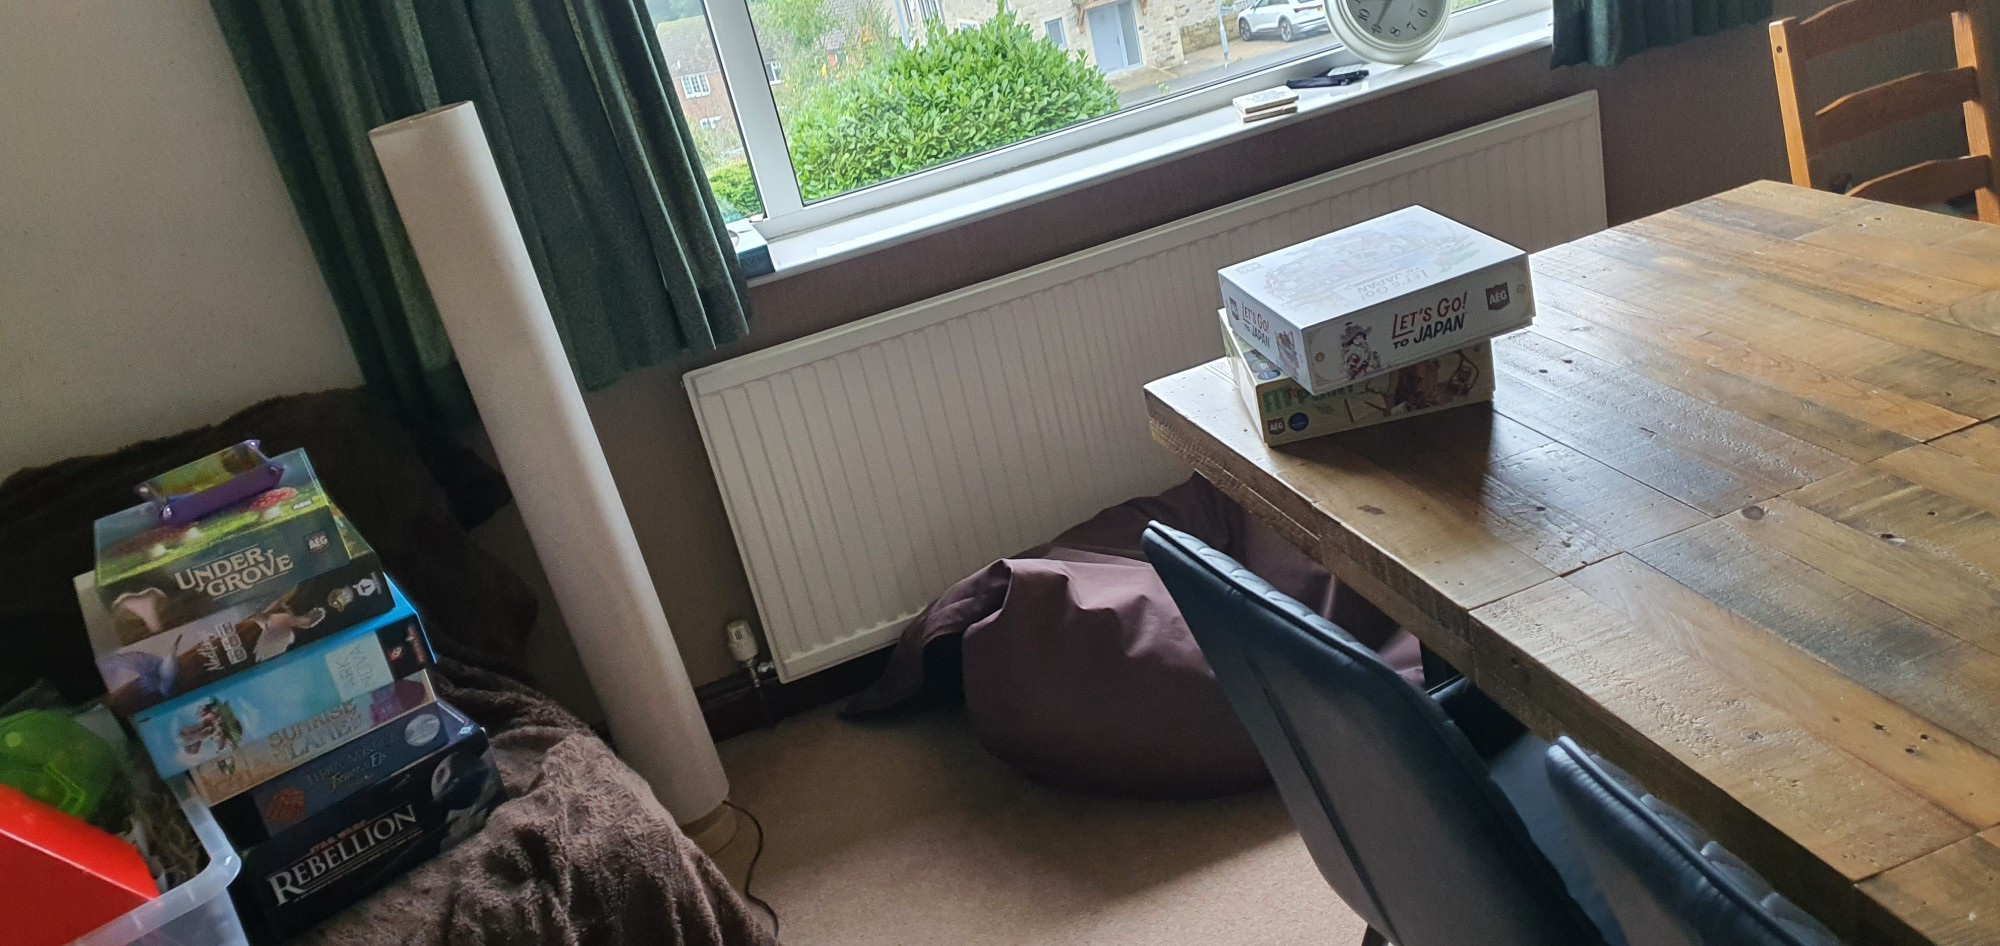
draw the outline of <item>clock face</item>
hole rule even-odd
[[[1346,45],[1363,58],[1386,63],[1408,63],[1419,59],[1441,39],[1449,12],[1449,0],[1330,0],[1331,27]]]

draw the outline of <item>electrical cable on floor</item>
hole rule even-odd
[[[752,884],[754,873],[764,851],[765,841],[765,830],[759,819],[745,808],[725,799],[723,804],[748,819],[756,829],[757,835],[755,846],[745,873],[745,878],[741,891],[746,899],[757,905],[769,915],[772,926],[772,937],[776,940],[779,936],[780,920],[775,908],[752,892]]]

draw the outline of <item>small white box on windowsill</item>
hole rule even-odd
[[[1528,325],[1534,313],[1527,253],[1424,207],[1414,206],[1219,270],[1221,293],[1232,327],[1312,394],[1324,394]]]

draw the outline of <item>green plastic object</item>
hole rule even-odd
[[[0,719],[0,784],[8,785],[37,800],[79,818],[88,819],[94,814],[121,771],[118,753],[112,746],[64,713],[44,710],[28,710]]]

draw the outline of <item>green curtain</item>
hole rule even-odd
[[[211,0],[369,384],[417,417],[457,424],[473,418],[472,402],[366,136],[370,128],[450,102],[475,102],[573,367],[586,391],[606,387],[624,373],[687,351],[706,351],[746,333],[745,289],[718,209],[704,182],[691,136],[668,84],[643,0]]]
[[[1588,62],[1600,66],[1613,66],[1631,55],[1747,24],[1765,22],[1772,18],[1772,0],[1554,0],[1554,67]]]

